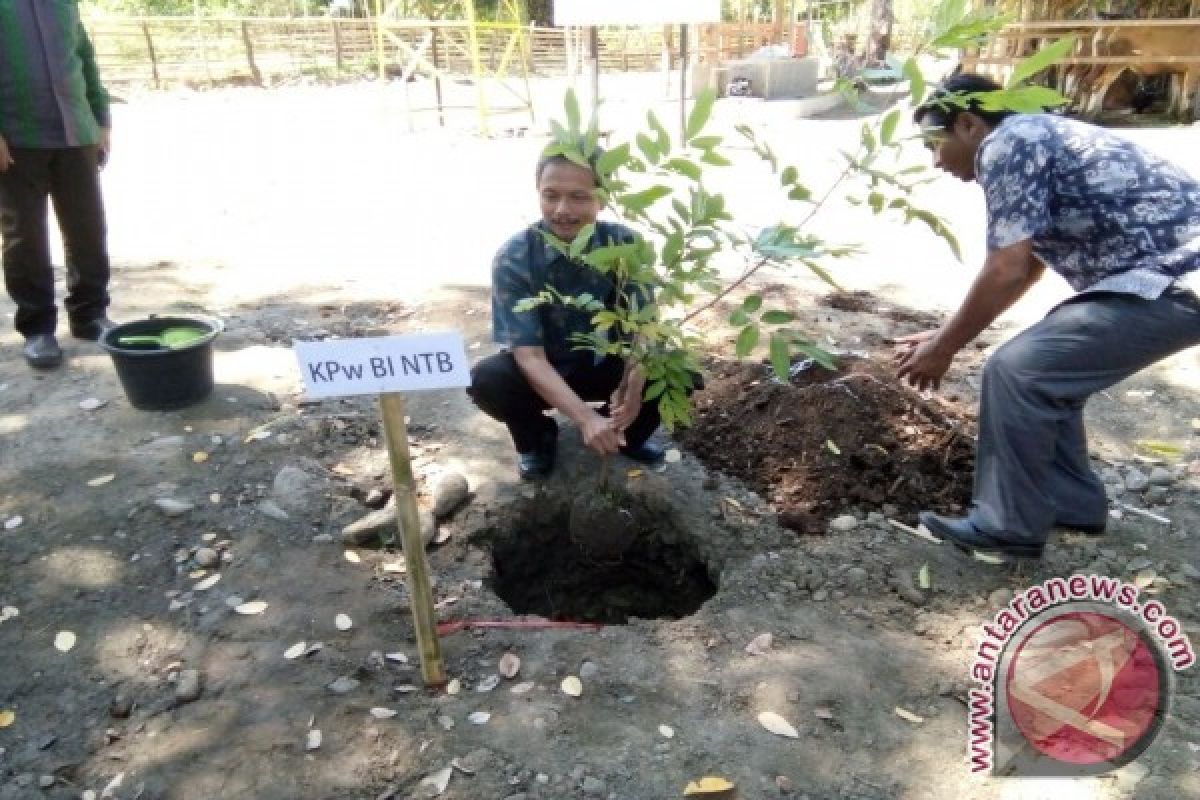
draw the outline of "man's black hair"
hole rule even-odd
[[[913,119],[919,126],[952,129],[957,118],[963,111],[968,111],[982,119],[992,129],[1016,112],[1006,110],[984,110],[979,98],[973,95],[1002,90],[1001,85],[986,76],[970,73],[957,73],[943,81],[914,112]]]
[[[552,164],[569,164],[580,166],[578,163],[561,154],[553,154],[549,155],[542,155],[537,162],[535,173],[535,185],[539,185],[545,169]],[[599,182],[596,178],[596,169],[599,159],[604,155],[605,150],[597,144],[586,158],[593,175],[593,182],[595,186],[600,186]],[[587,149],[581,141],[578,147],[578,151],[582,152]]]

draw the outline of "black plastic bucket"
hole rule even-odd
[[[120,381],[132,406],[138,410],[161,411],[180,409],[205,400],[213,390],[212,342],[224,327],[220,321],[202,317],[155,317],[120,324],[107,332],[99,343],[111,356]],[[204,335],[181,346],[169,347],[152,344],[119,344],[123,338],[133,336],[160,336],[166,329],[191,327],[204,331]]]

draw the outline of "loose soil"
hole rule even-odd
[[[958,514],[970,500],[973,463],[972,419],[962,408],[924,398],[896,382],[887,364],[868,358],[844,357],[833,371],[812,363],[784,385],[764,364],[713,361],[705,391],[698,396],[696,425],[682,433],[680,440],[708,466],[739,479],[771,501],[785,526],[801,533],[823,533],[830,518],[852,509],[874,509],[889,505],[889,513],[911,523],[922,508]]]

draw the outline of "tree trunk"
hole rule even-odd
[[[883,64],[891,45],[890,41],[894,22],[893,0],[872,0],[871,23],[871,31],[867,51],[867,65],[873,65]]]

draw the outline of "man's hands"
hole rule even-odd
[[[916,388],[922,390],[929,388],[938,390],[942,378],[948,370],[957,351],[947,347],[941,342],[939,329],[905,336],[897,339],[896,350],[893,360],[898,366],[897,376]]]
[[[97,146],[98,150],[97,155],[98,168],[102,169],[107,165],[112,150],[111,130],[107,128],[100,128],[100,139]]]
[[[626,444],[623,429],[618,429],[613,419],[604,417],[597,412],[589,409],[589,414],[580,421],[579,427],[585,445],[601,456],[613,455]]]
[[[0,135],[0,172],[6,171],[14,162],[9,151],[7,144],[4,138]]]

